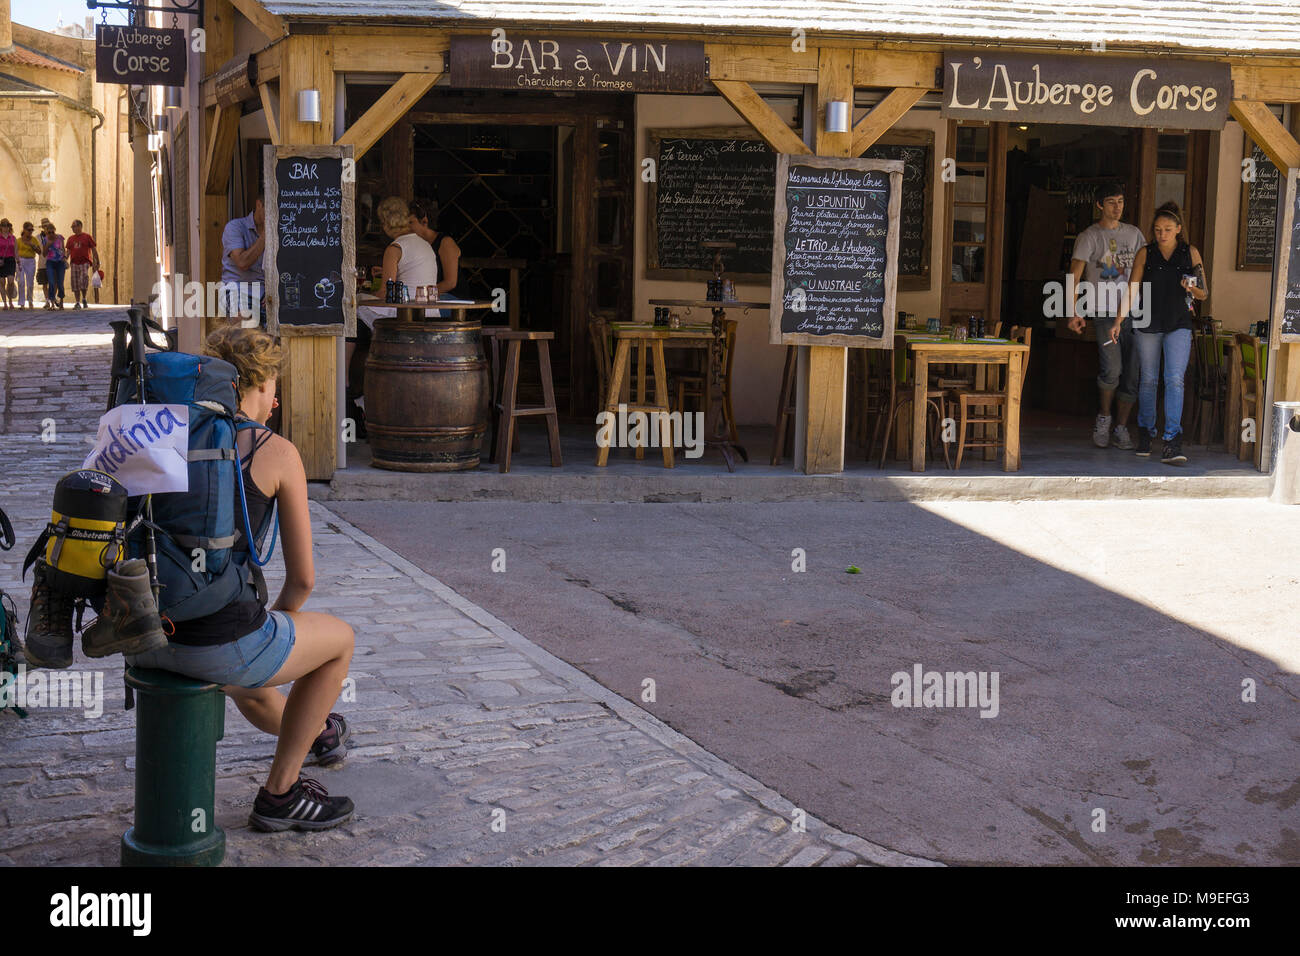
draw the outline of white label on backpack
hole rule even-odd
[[[110,474],[125,485],[130,495],[182,492],[188,491],[188,406],[183,404],[157,404],[139,405],[123,404],[101,415],[95,446],[81,466]]]

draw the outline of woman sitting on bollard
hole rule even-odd
[[[345,719],[329,710],[338,697],[353,654],[354,632],[348,624],[328,614],[299,611],[313,590],[315,578],[305,470],[297,449],[288,440],[263,429],[249,428],[237,432],[249,523],[260,553],[274,506],[278,506],[286,580],[274,605],[269,610],[259,598],[245,594],[220,611],[206,617],[177,623],[166,647],[128,658],[131,665],[164,669],[197,679],[219,683],[252,725],[279,738],[271,770],[254,803],[249,825],[264,831],[328,829],[350,820],[355,806],[347,797],[330,797],[318,782],[301,776],[302,765],[310,752],[322,767],[342,761],[349,732]],[[272,338],[259,330],[226,326],[211,333],[203,352],[231,363],[238,370],[238,417],[265,424],[277,402],[275,385],[283,356]],[[293,682],[287,698],[274,687]],[[250,547],[241,534],[236,549]],[[244,506],[236,501],[237,516]]]

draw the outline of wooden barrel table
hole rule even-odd
[[[438,321],[411,321],[401,318],[376,318],[369,357],[365,361],[366,422],[374,467],[397,471],[432,472],[474,469],[479,466],[481,445],[488,423],[489,372],[481,345],[481,323],[476,320]]]

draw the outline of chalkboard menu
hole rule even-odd
[[[904,165],[901,161],[793,156],[782,154],[777,159],[772,285],[771,342],[777,344],[821,345],[892,348]]]
[[[1245,141],[1248,149],[1247,156],[1253,161],[1254,181],[1242,183],[1237,254],[1237,270],[1242,271],[1271,271],[1273,267],[1280,179],[1278,168],[1270,161],[1261,148],[1247,137]]]
[[[648,212],[648,274],[650,278],[704,280],[712,276],[713,251],[700,248],[701,241],[733,241],[738,248],[724,256],[726,274],[733,279],[766,281],[772,261],[772,225],[776,156],[761,140],[745,129],[649,129],[650,155],[655,161],[655,181],[651,184]]]
[[[285,327],[315,334],[355,334],[355,296],[354,181],[351,146],[291,147],[264,147],[265,179],[267,318],[268,330],[274,333]]]
[[[901,205],[898,270],[898,288],[903,291],[924,291],[930,288],[931,207],[933,166],[933,131],[912,130],[889,132],[863,154],[864,158],[901,160],[904,165]]]
[[[1281,341],[1294,342],[1300,341],[1300,190],[1295,187],[1296,174],[1292,173],[1288,175],[1287,196],[1291,199],[1290,222],[1290,233],[1282,249],[1289,254],[1286,286],[1281,323]]]

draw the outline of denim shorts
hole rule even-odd
[[[269,610],[263,627],[233,642],[210,646],[195,646],[176,644],[128,658],[130,665],[163,669],[196,679],[254,689],[263,686],[280,671],[294,646],[295,636],[293,621],[285,612]]]

